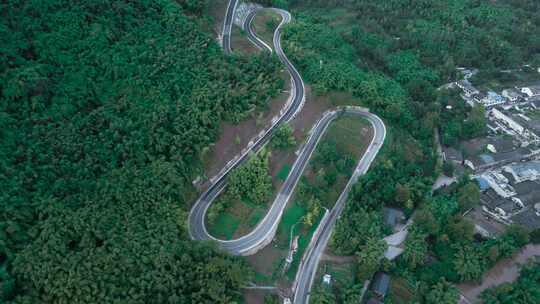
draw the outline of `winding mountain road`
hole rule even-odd
[[[236,255],[250,255],[265,247],[274,237],[283,212],[318,143],[324,134],[331,122],[342,115],[350,115],[365,119],[370,123],[374,131],[374,135],[366,151],[358,163],[351,177],[328,216],[321,223],[310,243],[302,260],[293,286],[294,298],[294,303],[308,303],[310,290],[320,258],[329,240],[333,227],[345,205],[349,191],[360,176],[366,173],[381,147],[386,135],[386,127],[380,118],[366,109],[358,107],[340,107],[331,111],[326,111],[311,130],[307,140],[300,150],[288,176],[278,193],[268,212],[258,225],[248,234],[235,240],[221,240],[209,235],[205,225],[205,215],[210,205],[226,186],[229,172],[249,159],[250,155],[262,149],[270,139],[275,129],[281,124],[291,120],[301,109],[305,101],[305,87],[301,76],[285,55],[281,47],[281,28],[290,21],[291,17],[289,13],[280,9],[266,8],[277,13],[282,17],[282,21],[275,30],[273,38],[274,51],[280,60],[285,66],[291,78],[291,87],[289,99],[280,115],[268,129],[262,132],[241,154],[232,161],[215,177],[211,179],[211,185],[198,199],[192,208],[189,217],[189,231],[192,238],[196,240],[215,240],[220,247]],[[230,36],[237,0],[230,0],[224,22],[223,35],[223,46],[226,53],[231,53]],[[244,25],[249,40],[258,47],[272,52],[272,48],[254,34],[252,22],[258,10],[253,10],[246,18]]]
[[[289,98],[278,119],[274,121],[268,129],[262,132],[260,136],[253,140],[251,145],[241,153],[241,155],[231,162],[217,176],[212,179],[209,188],[201,195],[192,208],[189,217],[189,231],[192,238],[198,240],[215,240],[220,246],[233,254],[242,255],[249,255],[264,247],[272,238],[288,198],[284,193],[280,192],[266,216],[252,232],[247,235],[235,240],[220,240],[210,235],[205,227],[205,215],[209,206],[225,187],[229,172],[247,160],[251,154],[261,150],[270,139],[277,126],[292,119],[299,112],[305,101],[305,87],[302,78],[296,69],[290,62],[283,52],[280,42],[281,28],[292,19],[288,12],[276,9],[278,13],[282,16],[282,20],[276,29],[273,40],[275,52],[279,59],[286,67],[291,79],[291,86]],[[236,0],[232,0],[228,7],[234,7]],[[225,25],[228,19],[232,21],[233,17],[225,17]],[[230,37],[230,33],[223,36]]]

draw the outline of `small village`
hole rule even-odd
[[[500,92],[491,91],[481,92],[468,80],[478,71],[466,69],[461,69],[465,78],[450,85],[461,90],[461,98],[471,107],[481,106],[485,108],[487,135],[460,143],[460,149],[449,147],[443,147],[442,159],[455,165],[457,174],[468,172],[478,183],[481,191],[480,206],[470,211],[468,216],[473,220],[477,232],[486,237],[491,237],[501,234],[507,225],[518,224],[530,229],[540,228],[540,81],[526,86],[517,86],[505,89]]]

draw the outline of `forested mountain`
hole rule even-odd
[[[282,83],[277,76],[278,62],[274,58],[225,56],[210,34],[211,20],[205,15],[206,1],[139,0],[133,1],[82,0],[66,1],[54,0],[42,1],[18,0],[2,2],[0,24],[0,185],[0,302],[29,303],[230,303],[239,297],[238,289],[249,277],[250,271],[238,260],[219,252],[209,244],[190,242],[187,234],[186,215],[194,195],[191,180],[201,173],[200,155],[216,138],[220,121],[238,122],[277,93]]]

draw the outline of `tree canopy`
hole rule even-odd
[[[250,271],[238,259],[229,257],[209,244],[190,242],[186,230],[187,210],[196,193],[190,182],[202,173],[201,154],[217,138],[220,121],[238,122],[266,104],[282,87],[277,59],[268,55],[241,56],[236,54],[226,58],[210,32],[212,21],[206,13],[208,2],[199,0],[73,1],[24,1],[3,1],[0,25],[0,138],[0,182],[2,186],[0,216],[0,266],[1,302],[30,303],[51,302],[64,303],[230,303],[238,300],[238,289],[250,276]]]

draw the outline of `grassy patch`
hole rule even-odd
[[[221,212],[217,218],[214,224],[208,227],[210,234],[216,237],[220,238],[231,239],[236,231],[240,224],[240,220],[231,214],[225,212]]]
[[[277,177],[280,181],[284,182],[286,179],[291,169],[291,167],[289,164],[285,164],[285,166],[284,164],[278,173],[277,172]]]
[[[285,210],[280,223],[278,227],[278,246],[288,249],[289,243],[290,233],[292,226],[299,222],[301,218],[305,215],[306,211],[305,207],[302,206],[295,201],[292,205]]]
[[[476,85],[479,90],[483,91],[492,90],[497,91],[501,91],[504,89],[512,88],[517,85],[521,86],[525,86],[529,84],[533,84],[537,81],[539,76],[537,72],[533,70],[527,71],[513,71],[510,73],[499,72],[489,73],[484,73],[482,71],[473,77],[472,80],[473,84]]]
[[[325,137],[334,139],[337,143],[338,151],[343,151],[355,156],[359,156],[362,150],[363,144],[367,141],[361,131],[364,127],[368,126],[367,121],[353,117],[344,116],[335,122],[329,129]]]
[[[286,274],[287,279],[292,280],[296,274],[299,263],[324,213],[323,206],[332,207],[345,185],[358,158],[371,138],[371,134],[366,127],[366,121],[353,117],[343,116],[332,123],[317,147],[304,174],[304,178],[300,182],[294,192],[291,205],[285,211],[277,233],[277,243],[280,248],[288,249],[290,240],[291,229],[296,223],[294,234],[299,236],[298,249]],[[303,222],[303,218],[310,210],[310,200],[315,196],[321,203],[320,212],[313,221],[313,225],[306,227]],[[334,182],[323,185],[317,180],[316,173],[321,171],[336,172],[337,176]],[[331,153],[334,161],[319,164],[319,158]],[[329,149],[323,147],[326,142],[330,142],[336,147]],[[336,163],[346,158],[350,159],[347,165]],[[280,172],[287,170],[289,168],[282,168]],[[341,170],[344,166],[348,170]]]
[[[251,214],[248,221],[247,225],[252,228],[256,226],[265,215],[267,210],[259,208],[257,209],[255,209]]]
[[[322,262],[319,268],[314,284],[318,285],[322,283],[322,278],[324,274],[331,274],[331,285],[336,289],[342,292],[344,292],[346,288],[355,284],[355,267],[354,263],[350,263],[340,264],[329,262]]]
[[[366,120],[356,118],[358,117],[344,116],[339,118],[331,124],[321,141],[317,147],[305,173],[306,179],[301,182],[307,190],[303,198],[308,201],[314,198],[321,202],[324,207],[332,208],[351,175],[357,162],[372,136],[368,129]]]

